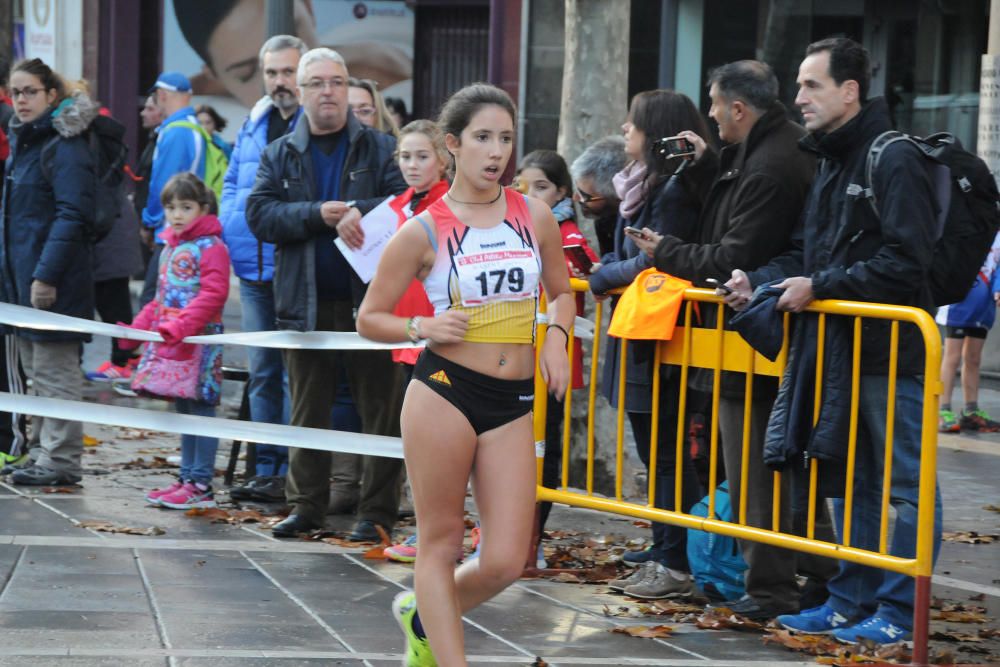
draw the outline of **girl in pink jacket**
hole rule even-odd
[[[169,179],[161,194],[167,225],[160,237],[166,244],[160,258],[156,296],[134,319],[131,327],[159,332],[164,343],[147,343],[132,381],[132,388],[142,394],[172,399],[178,413],[213,417],[220,400],[222,376],[222,346],[185,343],[183,339],[188,336],[219,333],[223,330],[222,315],[229,288],[229,255],[222,240],[214,193],[192,173],[181,173]],[[181,438],[181,466],[178,480],[166,488],[153,489],[145,499],[152,504],[175,509],[203,508],[216,506],[211,486],[218,443],[218,438],[183,434]],[[121,340],[126,346],[135,347],[138,342]]]

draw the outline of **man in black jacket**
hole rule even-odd
[[[707,278],[724,279],[738,266],[761,266],[790,248],[790,237],[801,212],[815,166],[814,158],[797,148],[804,130],[787,119],[786,109],[778,100],[778,81],[766,63],[749,60],[727,64],[713,71],[709,78],[710,114],[718,124],[720,138],[728,144],[716,159],[696,134],[683,132],[695,145],[697,158],[687,171],[690,182],[700,183],[703,202],[698,243],[687,243],[678,238],[647,233],[649,241],[640,242],[652,256],[658,269],[702,285]],[[807,576],[809,592],[822,587],[836,567],[832,561],[742,539],[741,549],[748,566],[745,576],[746,596],[721,604],[750,618],[767,619],[799,609],[800,592],[795,571]],[[773,524],[773,476],[762,460],[763,435],[777,389],[774,378],[755,378],[752,391],[748,456],[746,519],[749,526],[771,528]],[[744,373],[723,373],[719,407],[720,438],[734,516],[739,517],[746,387]],[[711,394],[714,388],[712,371],[693,372],[691,388]],[[784,533],[793,531],[788,493],[782,493],[781,526]],[[701,305],[706,327],[712,328],[721,310],[705,304]]]
[[[354,315],[366,289],[333,242],[338,237],[355,249],[364,241],[359,219],[388,196],[402,192],[407,187],[394,160],[395,138],[361,125],[349,111],[347,100],[348,73],[342,57],[331,49],[317,48],[301,56],[297,77],[304,115],[293,132],[274,141],[262,152],[256,182],[246,204],[249,229],[262,241],[276,244],[274,288],[278,328],[299,331],[355,331]],[[291,424],[328,429],[340,371],[345,371],[366,434],[398,436],[403,383],[388,351],[334,352],[311,350],[285,350],[284,361],[288,374],[292,405]],[[334,481],[355,479],[357,455],[292,448],[285,495],[294,512],[272,529],[275,536],[288,537],[323,526],[329,502],[331,461]],[[376,523],[390,532],[396,521],[402,460],[364,456],[358,519],[352,538],[378,540]]]
[[[797,103],[810,133],[802,142],[803,148],[822,157],[803,217],[802,244],[749,276],[737,270],[728,284],[737,291],[726,300],[738,307],[749,295],[749,286],[785,277],[778,308],[799,313],[814,299],[844,299],[932,308],[927,276],[936,236],[936,204],[922,157],[916,148],[901,141],[885,151],[871,183],[881,211],[877,216],[865,196],[865,165],[869,148],[876,137],[892,128],[887,106],[882,97],[866,101],[870,78],[870,61],[864,48],[848,38],[832,38],[809,45],[799,70]],[[828,584],[830,596],[825,604],[797,615],[779,616],[778,621],[792,631],[829,634],[849,644],[861,639],[883,644],[909,640],[912,628],[914,584],[911,577],[842,561],[838,574]],[[851,538],[850,545],[870,550],[878,549],[885,452],[890,337],[888,322],[864,320],[861,343],[859,409]],[[897,514],[888,553],[908,558],[915,557],[921,437],[924,349],[919,331],[911,325],[900,326],[890,501]],[[834,500],[835,517],[842,536],[844,501]],[[940,494],[936,499],[935,550],[940,543]],[[844,438],[843,454],[846,459],[847,442]]]

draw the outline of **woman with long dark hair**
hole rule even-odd
[[[620,202],[613,261],[607,262],[589,277],[591,289],[599,298],[609,290],[630,284],[640,272],[653,266],[651,260],[635,243],[624,228],[650,229],[691,241],[695,239],[700,207],[693,185],[685,181],[686,158],[665,156],[661,139],[691,130],[708,141],[707,123],[687,96],[671,90],[655,90],[636,94],[623,127],[626,154],[630,161],[613,180]],[[656,476],[655,508],[674,509],[678,407],[680,377],[676,370],[663,366],[657,371],[653,362],[656,341],[631,341],[627,344],[625,407],[634,435],[638,453],[649,474]],[[649,550],[625,553],[624,563],[641,568],[629,576],[611,582],[612,589],[645,599],[692,596],[695,592],[686,553],[686,529],[654,522],[652,544]],[[602,391],[613,407],[618,408],[621,340],[610,336],[604,362]],[[681,511],[687,512],[701,497],[701,489],[686,447],[681,465],[683,491]],[[656,462],[650,461],[652,421],[652,388],[654,372],[661,372],[657,454]]]
[[[455,178],[448,192],[425,211],[404,224],[386,248],[358,315],[358,333],[370,339],[391,342],[425,339],[429,343],[415,365],[401,414],[403,447],[420,533],[420,553],[415,566],[415,593],[399,593],[392,608],[408,642],[406,664],[411,667],[466,665],[461,615],[501,592],[522,573],[525,548],[531,538],[536,490],[534,447],[531,415],[534,394],[536,305],[541,284],[550,303],[548,332],[538,355],[538,367],[550,390],[560,398],[568,387],[568,332],[574,312],[559,231],[549,205],[501,186],[500,180],[515,145],[516,111],[508,94],[488,84],[472,84],[454,94],[443,107],[438,123],[455,164]],[[463,540],[466,485],[471,478],[483,533],[480,557],[455,568],[455,554]],[[422,280],[435,315],[405,318],[392,311],[414,278]]]
[[[92,231],[96,189],[95,162],[84,133],[98,114],[100,107],[81,92],[68,98],[64,81],[40,59],[20,61],[13,67],[8,84],[16,116],[9,121],[11,154],[8,160],[0,219],[0,269],[6,302],[86,319],[93,318]],[[38,396],[81,401],[83,377],[79,369],[79,347],[84,335],[66,332],[17,329],[18,350],[25,372]],[[32,440],[38,442],[30,460],[11,473],[14,484],[53,486],[78,483],[81,479],[82,423],[36,415],[32,421]]]

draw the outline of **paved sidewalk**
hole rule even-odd
[[[123,462],[173,453],[175,438],[158,433],[139,439],[121,429],[90,425],[86,432],[103,441],[86,456],[87,469],[110,474],[88,475],[76,493],[47,493],[0,485],[0,631],[0,665],[399,665],[404,642],[388,611],[394,593],[411,584],[412,567],[362,558],[362,550],[299,540],[279,541],[257,527],[213,523],[145,505],[143,491],[169,479],[170,470],[120,469]],[[604,606],[623,603],[600,587],[543,580],[523,580],[467,618],[466,631],[471,662],[528,666],[539,655],[551,665],[712,665],[749,666],[815,664],[810,658],[761,643],[758,635],[728,631],[701,631],[692,625],[670,623],[676,630],[668,639],[639,639],[609,632],[616,626],[658,625],[662,620],[605,617]],[[942,439],[941,476],[946,498],[946,529],[997,533],[1000,515],[981,509],[988,502],[997,503],[998,437]],[[962,601],[982,591],[991,617],[1000,613],[1000,544],[946,544],[943,551],[935,594]],[[626,519],[557,507],[548,526],[596,535],[642,536],[646,533]],[[112,534],[79,527],[79,521],[107,522],[120,527],[163,529],[158,537]],[[351,525],[347,517],[330,517],[330,529],[345,530]]]
[[[177,435],[140,433],[92,424],[85,431],[101,443],[87,449],[83,486],[71,493],[48,493],[0,484],[0,665],[131,666],[398,665],[405,646],[388,608],[395,593],[412,584],[412,566],[363,559],[363,550],[300,540],[277,540],[259,526],[219,523],[145,505],[144,492],[171,479],[171,469],[123,468],[126,462],[176,453]],[[628,604],[599,586],[526,578],[467,617],[467,648],[472,664],[530,665],[538,655],[551,665],[637,665],[746,667],[817,664],[811,657],[762,643],[757,633],[698,630],[693,624],[666,622],[675,629],[667,639],[642,639],[611,632],[615,627],[662,624],[663,618],[609,618],[604,608]],[[942,436],[939,471],[945,506],[945,530],[1000,534],[1000,514],[984,508],[1000,505],[1000,434],[976,437]],[[1000,544],[945,543],[936,569],[934,594],[961,603],[977,595],[991,620],[985,625],[935,623],[933,629],[974,632],[985,626],[996,630],[1000,607]],[[556,506],[547,528],[622,542],[649,534],[629,519]],[[161,402],[119,398],[105,386],[90,385],[87,400],[165,409]],[[80,525],[90,521],[137,529],[158,528],[163,534],[145,536],[107,533]],[[964,663],[984,663],[988,656],[965,651],[971,644],[940,644]],[[1000,392],[984,389],[981,404],[1000,416]],[[334,531],[350,529],[350,517],[329,517],[328,527]],[[974,645],[1000,655],[1000,639]],[[235,414],[236,391],[229,387],[225,410]],[[224,468],[229,443],[223,442],[217,468]]]

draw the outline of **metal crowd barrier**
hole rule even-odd
[[[688,289],[672,340],[658,342],[653,363],[679,366],[681,375],[676,440],[675,507],[681,507],[683,447],[687,446],[686,402],[689,370],[696,367],[714,371],[710,432],[709,507],[708,518],[654,507],[658,434],[660,373],[653,373],[652,428],[649,458],[651,463],[646,504],[627,502],[623,497],[625,356],[627,343],[622,341],[615,453],[615,495],[611,499],[594,493],[595,409],[597,394],[599,353],[604,332],[601,326],[604,303],[595,302],[595,320],[598,324],[591,347],[586,441],[587,453],[586,477],[577,484],[582,490],[571,490],[569,475],[572,391],[566,393],[562,434],[562,473],[558,490],[541,486],[541,459],[539,463],[538,500],[583,507],[745,539],[897,572],[914,578],[913,665],[928,665],[928,632],[933,550],[937,441],[937,409],[940,384],[941,343],[938,328],[927,311],[909,307],[834,300],[814,301],[806,310],[819,315],[818,349],[823,350],[827,316],[845,316],[853,319],[852,390],[845,497],[844,535],[839,544],[815,538],[815,523],[821,462],[810,458],[807,529],[805,537],[779,531],[782,473],[774,471],[773,526],[769,529],[747,526],[746,513],[750,408],[753,375],[781,377],[788,358],[790,314],[784,320],[785,340],[780,354],[774,363],[754,351],[736,332],[724,330],[721,316],[713,328],[693,327],[693,313],[697,303],[723,303],[710,289]],[[866,318],[890,321],[891,342],[884,471],[879,549],[867,550],[850,545],[855,460],[857,441],[860,373],[861,321]],[[888,555],[888,529],[899,332],[900,322],[916,325],[922,333],[925,351],[916,553],[913,559]],[[746,379],[740,509],[735,521],[720,521],[715,515],[719,434],[718,411],[722,370],[744,372]],[[543,455],[547,396],[540,374],[536,373],[536,403],[534,419],[537,452]],[[823,354],[817,354],[815,420],[819,416],[821,398]],[[587,291],[587,282],[573,279],[573,291]],[[545,326],[539,326],[538,347],[544,342]]]

